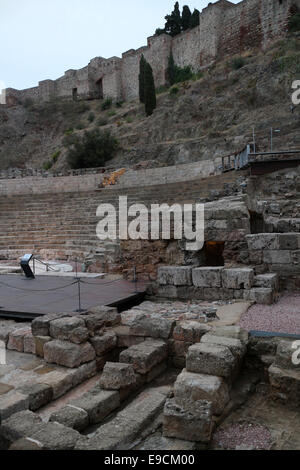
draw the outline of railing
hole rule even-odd
[[[234,154],[223,157],[222,158],[222,171],[224,172],[234,170],[240,170],[247,167],[250,161],[250,153],[251,149],[249,144],[243,150]]]

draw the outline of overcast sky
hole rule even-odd
[[[121,56],[122,52],[132,48],[136,49],[146,44],[146,38],[154,34],[156,27],[164,27],[164,16],[173,10],[175,0],[115,0],[111,1],[103,0],[0,0],[0,43],[1,47],[0,80],[5,86],[20,89],[36,86],[40,80],[49,79],[56,79],[63,75],[66,70],[82,68],[94,57],[101,56],[107,58],[114,56]],[[186,0],[179,5],[189,4],[191,10],[197,7],[200,11],[210,3],[206,0]],[[240,0],[231,0],[236,4]]]

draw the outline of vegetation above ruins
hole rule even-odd
[[[104,132],[100,132],[97,128],[89,132],[85,132],[82,136],[76,136],[70,144],[68,149],[67,158],[68,163],[72,169],[91,168],[104,166],[106,162],[112,158],[114,153],[118,147],[118,142],[108,131]]]
[[[300,31],[300,12],[299,8],[295,5],[293,5],[291,13],[292,13],[289,23],[289,31],[291,32],[295,32]]]
[[[139,83],[139,94],[140,102],[145,105],[145,111],[147,116],[152,115],[154,110],[156,107],[156,93],[154,80],[152,68],[146,60],[142,54],[140,62]]]
[[[200,20],[200,12],[196,8],[192,14],[189,6],[185,5],[183,8],[182,13],[180,12],[179,3],[176,1],[173,12],[169,15],[165,16],[166,23],[164,29],[158,28],[155,33],[156,35],[167,34],[173,37],[177,36],[179,34],[183,31],[199,26]]]

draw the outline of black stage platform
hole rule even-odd
[[[79,293],[78,280],[74,277],[38,276],[34,279],[28,279],[21,275],[0,275],[0,317],[4,318],[31,319],[41,315],[50,313],[75,312],[79,309]],[[140,302],[144,298],[147,285],[143,282],[134,283],[122,279],[112,280],[89,278],[82,278],[80,281],[80,305],[82,310],[87,310],[93,306],[102,305],[113,306],[117,307],[120,311]]]

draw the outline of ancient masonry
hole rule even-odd
[[[21,103],[28,99],[35,101],[46,101],[58,97],[74,99],[96,99],[110,97],[114,99],[132,100],[138,97],[138,79],[139,61],[142,53],[152,66],[157,87],[165,85],[168,61],[171,51],[178,66],[191,66],[195,72],[227,55],[237,54],[254,47],[263,48],[286,34],[288,21],[293,4],[300,6],[300,0],[244,0],[238,4],[234,4],[226,0],[221,0],[213,4],[209,4],[200,14],[200,26],[172,38],[165,34],[148,38],[147,45],[137,50],[130,50],[122,54],[122,58],[114,57],[107,59],[96,57],[85,68],[78,70],[68,70],[63,77],[56,80],[46,80],[39,82],[39,86],[21,91],[9,88],[5,91],[6,95],[6,104],[11,105]]]

